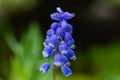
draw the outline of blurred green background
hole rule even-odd
[[[46,61],[52,61],[52,59],[47,60],[42,58],[41,52],[43,48],[43,41],[45,37],[46,32],[50,25],[53,21],[49,18],[49,15],[54,12],[56,7],[59,6],[64,10],[62,11],[68,11],[76,13],[76,17],[69,21],[73,26],[74,29],[73,34],[75,41],[76,48],[75,51],[77,57],[77,61],[71,61],[71,68],[73,72],[73,73],[70,77],[66,78],[63,75],[59,69],[57,71],[57,75],[56,80],[120,80],[120,0],[80,0],[76,1],[72,0],[0,0],[0,80],[50,80],[51,72],[51,68],[47,74],[43,74],[39,72],[39,66]]]

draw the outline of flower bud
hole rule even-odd
[[[47,58],[51,57],[51,56],[53,52],[53,48],[51,46],[47,46],[47,48],[46,46],[42,52],[43,58]]]
[[[63,66],[61,65],[68,64],[69,63],[67,57],[64,55],[57,53],[54,58],[54,60],[53,64],[57,66],[58,67]]]
[[[60,25],[64,30],[68,25],[68,24],[66,20],[62,20],[60,23]]]
[[[56,9],[59,13],[63,13],[62,9],[59,7],[56,8]]]
[[[73,50],[71,49],[70,48],[66,54],[65,54],[69,59],[76,60],[76,57]]]
[[[53,49],[56,45],[58,40],[56,39],[58,39],[56,35],[52,35],[50,38],[49,42],[49,46],[53,47]]]
[[[66,42],[66,43],[68,47],[74,49],[75,48],[74,41],[73,39],[70,40]]]
[[[48,37],[47,36],[43,43],[45,47],[48,46],[48,45],[50,38]]]
[[[65,65],[64,64],[61,68],[61,70],[65,77],[67,77],[71,75],[72,73],[71,69],[67,66]]]
[[[72,25],[68,24],[66,27],[66,30],[64,31],[72,33],[73,27],[72,29]]]
[[[39,69],[42,73],[47,73],[50,67],[50,65],[47,61],[46,63],[42,64]]]
[[[64,12],[62,15],[62,18],[67,19],[71,19],[75,16],[74,15],[68,12]]]
[[[55,34],[53,33],[55,33],[53,29],[49,29],[47,32],[47,36],[50,37],[53,35]]]
[[[70,33],[68,32],[66,32],[64,38],[65,41],[68,41],[72,39],[72,37]]]
[[[58,13],[54,13],[50,15],[51,19],[59,21],[61,20],[61,15]]]
[[[67,44],[63,41],[59,44],[59,50],[61,53],[62,54],[66,54],[68,50],[68,48]]]
[[[60,27],[58,27],[56,31],[56,35],[57,35],[61,36],[63,32],[63,29]]]
[[[59,23],[55,22],[53,23],[52,23],[50,27],[52,28],[50,29],[56,30],[58,28],[58,24]]]

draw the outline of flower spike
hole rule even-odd
[[[43,43],[45,48],[43,49],[42,54],[43,58],[50,58],[53,54],[54,56],[53,62],[50,62],[57,67],[60,67],[62,72],[65,77],[67,77],[71,75],[72,73],[71,69],[67,66],[71,66],[70,65],[69,59],[76,60],[76,57],[74,52],[75,51],[71,50],[75,48],[74,41],[74,40],[71,34],[73,29],[72,25],[67,22],[67,20],[72,19],[74,17],[73,13],[65,12],[59,7],[56,8],[56,10],[58,11],[50,15],[50,17],[51,19],[56,21],[57,22],[53,22],[50,26],[50,29],[46,32],[46,36],[47,36]],[[47,62],[43,64],[40,67],[40,71],[43,73],[49,72],[48,71],[50,67],[50,63]]]

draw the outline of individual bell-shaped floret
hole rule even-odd
[[[62,18],[65,19],[71,19],[75,16],[74,15],[68,12],[64,12],[62,15]]]
[[[47,36],[43,43],[45,47],[47,47],[49,42],[50,38]]]
[[[72,39],[72,35],[68,32],[65,32],[64,40],[67,41],[71,40]]]
[[[64,30],[60,27],[58,27],[56,31],[56,35],[58,35],[58,36],[62,35],[63,31]]]
[[[68,41],[66,41],[66,42],[69,48],[75,49],[74,40],[72,39]]]
[[[61,15],[58,13],[54,13],[50,15],[51,19],[58,21],[61,21]]]
[[[68,24],[66,27],[65,31],[68,32],[72,33],[73,28],[72,25]]]
[[[65,77],[67,77],[71,75],[72,73],[71,69],[67,66],[65,65],[64,64],[61,68],[61,70]]]
[[[60,21],[66,19],[66,20],[71,19],[75,16],[75,15],[68,12],[63,12],[60,7],[55,8],[57,9],[58,13],[54,13],[50,15],[51,19]]]
[[[66,20],[62,20],[60,23],[60,26],[65,30],[68,25],[67,21]]]
[[[59,7],[57,7],[56,10],[60,13],[62,14],[63,12],[61,8]]]
[[[69,59],[76,60],[76,57],[74,51],[71,49],[70,48],[66,54],[65,54]]]
[[[47,63],[42,64],[39,69],[42,73],[47,73],[50,67],[50,63],[46,62]]]
[[[57,53],[54,58],[53,64],[57,66],[58,67],[60,67],[65,64],[69,65],[70,63],[68,61],[67,57],[64,55]]]
[[[66,54],[68,51],[68,47],[66,43],[67,42],[62,41],[59,45],[59,50],[61,54]]]
[[[59,7],[56,8],[59,13],[60,13],[62,18],[65,19],[72,19],[74,16],[75,15],[68,12],[63,12],[61,8]]]
[[[65,34],[65,29],[61,28],[63,27],[58,27],[56,31],[56,36],[57,34],[60,38],[60,35],[62,39],[63,38]]]
[[[51,27],[51,30],[52,28],[55,32],[58,27],[58,23],[57,22],[53,22],[55,23],[52,23],[50,27]]]
[[[53,29],[49,29],[46,34],[47,34],[48,37],[50,37],[55,34],[54,30]]]
[[[56,35],[52,35],[50,38],[49,42],[49,46],[53,47],[53,49],[56,45],[58,40],[58,36]]]
[[[53,52],[53,48],[51,46],[47,46],[47,48],[46,46],[42,52],[43,58],[47,58],[51,57],[51,56]]]

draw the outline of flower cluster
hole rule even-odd
[[[71,25],[66,21],[73,18],[74,16],[75,15],[68,12],[63,12],[60,7],[58,7],[56,8],[58,12],[51,14],[50,17],[51,19],[56,21],[57,22],[53,22],[50,27],[50,28],[47,32],[46,34],[47,36],[44,42],[44,46],[45,46],[44,50],[42,52],[43,58],[49,58],[53,55],[54,55],[54,59],[52,63],[53,64],[57,67],[60,67],[62,72],[64,75],[65,76],[67,77],[72,74],[72,72],[70,68],[68,67],[70,64],[69,60],[68,59],[76,60],[76,57],[73,50],[75,48],[74,41],[71,34],[73,29],[72,26],[73,25]],[[44,73],[48,72],[48,71],[50,67],[50,63],[47,62],[43,64],[40,67],[40,71]]]

